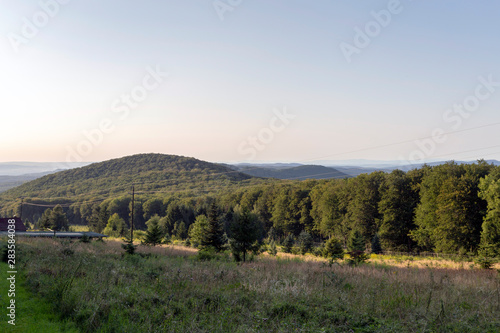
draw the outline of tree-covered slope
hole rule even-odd
[[[302,165],[302,166],[279,168],[270,168],[249,166],[241,167],[234,167],[238,170],[246,174],[256,177],[276,178],[286,180],[295,180],[318,179],[338,179],[349,178],[350,176],[333,168],[316,165]]]
[[[174,190],[193,189],[197,187],[218,186],[225,186],[235,183],[252,181],[253,177],[241,173],[220,165],[182,156],[158,154],[140,154],[110,160],[74,169],[59,172],[45,176],[4,192],[0,196],[0,202],[16,199],[22,196],[27,197],[48,198],[61,197],[69,198],[81,196],[82,198],[123,192],[130,189],[133,184],[139,184],[142,191],[166,189]]]

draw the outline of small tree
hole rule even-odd
[[[294,244],[294,238],[292,234],[290,234],[284,239],[283,244],[283,252],[287,253],[291,253],[292,252],[292,248]]]
[[[117,213],[114,213],[109,219],[107,224],[103,231],[103,233],[109,236],[114,237],[121,237],[126,235],[127,233],[127,227],[125,222],[122,218],[121,219]]]
[[[194,223],[190,226],[189,231],[189,237],[191,241],[191,244],[195,247],[200,247],[202,243],[207,243],[204,240],[208,232],[208,220],[206,216],[204,215],[198,215],[196,218]]]
[[[230,229],[231,230],[230,245],[231,251],[236,261],[246,261],[248,251],[249,252],[257,253],[260,247],[259,239],[260,237],[260,228],[256,216],[245,209],[242,213],[235,213],[233,222]]]
[[[50,228],[57,231],[64,230],[68,230],[69,226],[69,223],[66,215],[62,207],[63,206],[57,205],[51,211],[49,216],[49,220]]]
[[[348,248],[349,252],[348,252],[351,257],[348,264],[356,265],[365,262],[368,258],[364,251],[365,251],[365,242],[363,236],[358,230],[354,230],[356,231],[352,232],[348,241]]]
[[[298,243],[301,253],[301,254],[305,254],[311,250],[313,245],[313,239],[309,232],[303,231],[299,235],[298,239]]]
[[[343,259],[344,255],[344,250],[340,241],[332,236],[325,244],[325,246],[323,250],[323,256],[328,259],[329,259],[330,263],[338,259]]]
[[[378,234],[375,234],[373,238],[372,237],[371,248],[371,252],[375,254],[379,254],[382,253],[382,249],[380,241]]]
[[[149,226],[148,227],[145,237],[144,238],[143,244],[155,246],[162,243],[163,235],[163,233],[158,223],[159,218],[155,219],[154,217],[145,223]]]
[[[121,244],[121,246],[125,251],[126,253],[130,255],[134,255],[137,247],[138,246],[133,244],[133,240],[131,237],[127,237],[124,244]]]
[[[43,230],[45,229],[49,229],[50,227],[50,217],[52,210],[49,208],[47,208],[37,222],[38,228]]]
[[[217,208],[215,204],[216,203],[212,203],[208,215],[208,223],[206,237],[203,237],[201,245],[204,248],[213,247],[217,253],[224,249],[225,244],[225,240],[223,227],[219,220]]]
[[[273,256],[276,256],[278,251],[277,250],[276,242],[274,240],[271,240],[270,244],[269,242],[269,248],[268,253]]]

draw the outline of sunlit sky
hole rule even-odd
[[[33,1],[3,0],[0,4],[0,77],[1,99],[0,161],[100,161],[132,154],[153,152],[189,156],[216,162],[302,162],[358,159],[387,160],[500,159],[500,19],[500,3],[496,1],[440,1],[230,0],[166,0],[146,1],[112,0]]]

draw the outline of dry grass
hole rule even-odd
[[[378,256],[372,258],[370,263],[356,267],[336,263],[330,266],[324,260],[311,256],[300,256],[280,253],[277,257],[264,255],[249,263],[237,264],[222,256],[220,261],[199,261],[195,259],[196,249],[179,246],[138,247],[139,256],[123,256],[122,241],[95,242],[91,244],[63,242],[51,239],[27,239],[22,241],[29,247],[30,259],[26,261],[24,269],[34,290],[60,303],[59,312],[77,317],[82,328],[92,331],[216,332],[494,332],[500,330],[500,280],[498,271],[473,269],[451,261],[435,260],[418,260],[398,262],[398,258]],[[66,286],[61,290],[51,291],[54,286]],[[75,254],[64,254],[64,249],[71,249]]]

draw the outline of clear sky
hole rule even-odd
[[[444,1],[250,0],[154,0],[148,1],[98,0],[2,0],[0,4],[0,104],[2,129],[0,133],[0,161],[99,161],[131,154],[152,152],[183,155],[218,162],[266,161],[273,162],[362,159],[385,160],[500,159],[500,19],[500,1]]]

